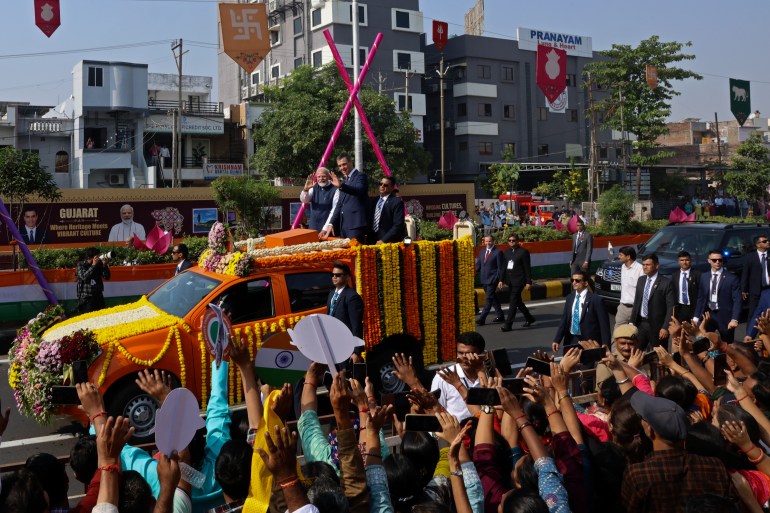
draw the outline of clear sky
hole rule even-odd
[[[689,80],[679,84],[680,97],[674,98],[672,120],[693,117],[711,121],[717,111],[721,120],[733,119],[729,111],[728,77],[751,80],[752,109],[770,116],[770,63],[766,25],[770,17],[770,3],[766,0],[740,0],[729,2],[681,0],[647,0],[643,2],[629,2],[624,0],[542,1],[510,0],[485,0],[485,36],[514,39],[519,26],[593,37],[593,50],[607,49],[614,43],[633,45],[654,34],[666,41],[692,41],[690,50],[697,58],[683,64],[704,76],[702,81]],[[75,63],[83,59],[117,60],[148,63],[150,72],[177,73],[169,42],[181,36],[185,41],[184,73],[216,77],[216,0],[62,0],[62,25],[49,40],[34,24],[33,0],[6,0],[3,4],[3,28],[0,38],[0,101],[29,101],[35,104],[55,104],[71,94],[71,72]],[[428,31],[434,18],[449,22],[450,34],[463,34],[464,13],[473,5],[474,0],[420,0]],[[95,49],[124,45],[128,48],[73,53],[68,50]],[[34,54],[26,57],[10,57],[20,54]]]

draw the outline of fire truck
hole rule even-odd
[[[554,224],[554,213],[556,209],[555,205],[546,201],[535,201],[531,193],[506,192],[498,197],[511,211],[518,213],[521,218],[528,217],[533,220],[539,215],[541,224],[545,226],[550,226]]]

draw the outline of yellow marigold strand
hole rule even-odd
[[[114,354],[114,344],[110,344],[107,348],[107,350],[98,381],[98,384],[101,386],[104,382],[106,378],[107,371],[109,367]]]
[[[207,376],[208,372],[207,355],[207,348],[201,332],[198,336],[201,354],[201,407],[205,410],[207,406],[208,395],[207,388]]]
[[[180,379],[182,387],[186,387],[186,368],[181,338],[179,331],[176,327],[174,327],[175,339],[176,339],[177,349],[180,367]]]

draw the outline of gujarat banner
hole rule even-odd
[[[35,16],[35,24],[46,36],[50,38],[60,25],[60,9],[59,0],[34,0]]]
[[[543,92],[547,100],[551,103],[556,102],[560,95],[566,88],[566,73],[567,55],[565,50],[554,48],[544,45],[538,44],[536,62],[536,83]]]
[[[266,8],[264,3],[234,4],[224,3],[219,5],[219,10],[222,33],[222,40],[225,53],[238,63],[247,73],[251,73],[265,57],[270,50],[270,39],[268,33],[268,29]]]

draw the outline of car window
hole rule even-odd
[[[724,248],[728,255],[732,257],[736,257],[748,253],[756,247],[752,240],[755,234],[748,230],[741,230],[730,234],[727,238],[727,241]]]
[[[661,257],[665,257],[669,259],[676,259],[677,254],[683,250],[690,253],[694,261],[703,261],[710,250],[714,248],[719,248],[723,232],[716,230],[671,228],[659,230],[639,251],[646,255],[654,253]]]
[[[294,313],[326,306],[328,296],[333,287],[329,272],[312,272],[308,273],[288,274],[285,277],[290,302],[291,312]]]
[[[236,284],[227,289],[219,298],[231,308],[231,320],[233,324],[241,324],[274,317],[274,307],[273,288],[270,279],[266,277],[261,277]]]
[[[210,277],[201,275],[194,272],[186,272],[178,275],[165,283],[153,293],[148,296],[148,300],[154,305],[167,313],[180,317],[185,317],[199,302],[221,283],[221,281]]]

